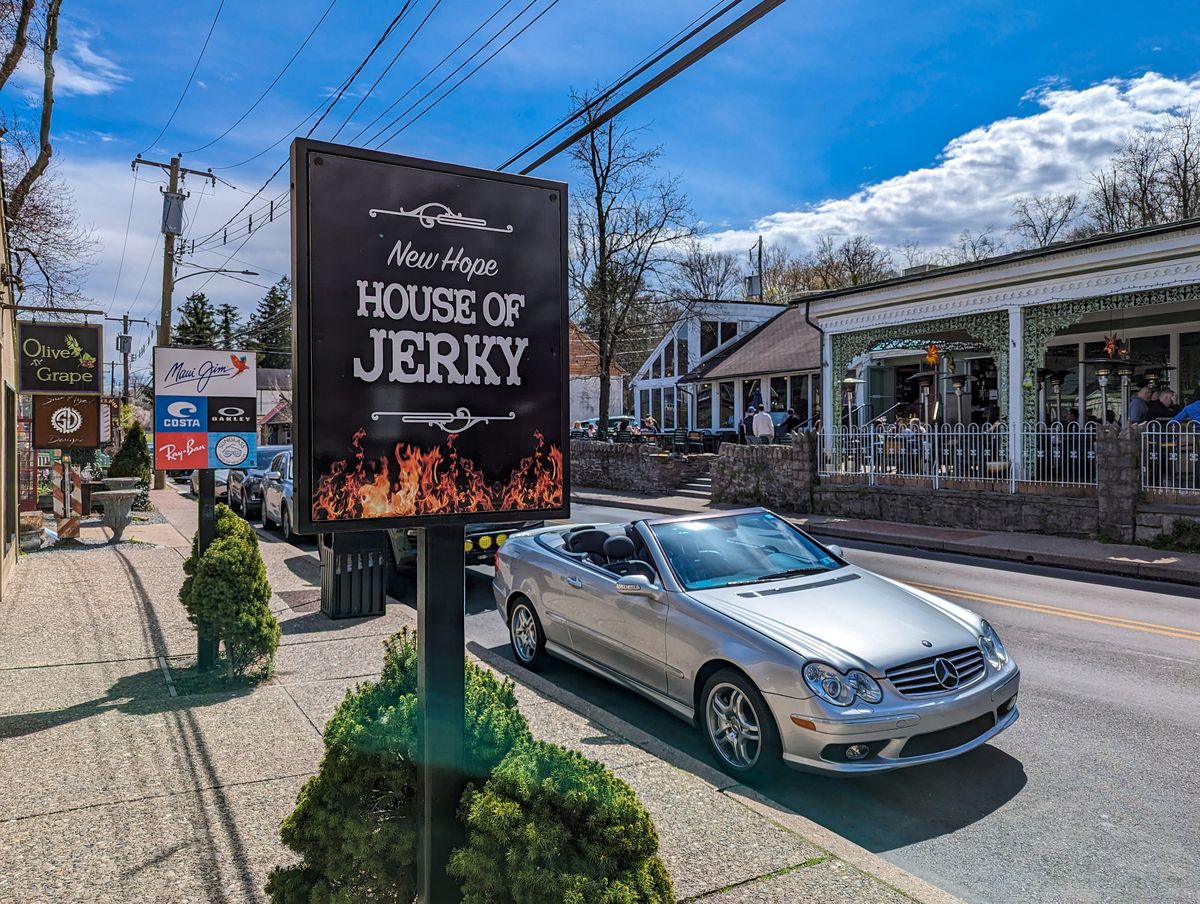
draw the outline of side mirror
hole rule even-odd
[[[844,558],[844,553],[840,545],[834,544],[829,544],[825,547],[831,554],[839,558]]]
[[[279,480],[281,477],[281,473],[278,471],[269,471],[264,474],[264,479],[269,480]]]
[[[644,575],[627,575],[619,579],[616,583],[616,588],[619,593],[629,596],[640,596],[649,598],[657,601],[661,595],[661,589]]]

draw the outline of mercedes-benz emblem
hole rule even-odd
[[[947,659],[943,658],[937,658],[933,664],[933,673],[936,680],[946,689],[952,689],[959,685],[960,678],[959,673],[955,665]]]

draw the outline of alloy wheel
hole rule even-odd
[[[514,651],[522,663],[529,663],[536,657],[538,650],[538,627],[533,614],[525,603],[517,605],[512,615],[511,634]]]
[[[759,717],[751,701],[741,689],[730,683],[719,683],[710,691],[706,711],[707,730],[717,752],[731,767],[740,770],[748,770],[754,767],[760,756],[762,745],[762,737]]]

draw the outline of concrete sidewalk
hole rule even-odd
[[[195,655],[195,635],[177,599],[183,558],[195,523],[195,504],[167,490],[153,497],[170,524],[157,526],[161,542],[87,545],[23,555],[0,613],[0,831],[0,901],[255,901],[271,868],[293,858],[278,840],[278,823],[293,807],[300,784],[316,769],[322,752],[321,729],[349,687],[379,674],[384,638],[416,620],[413,609],[394,600],[381,618],[332,622],[319,613],[315,557],[267,537],[261,543],[274,593],[272,606],[284,629],[274,678],[252,690],[189,694],[177,680]],[[477,646],[468,654],[517,680],[519,698],[534,733],[602,761],[632,785],[655,819],[663,856],[682,902],[950,902],[952,897],[642,732],[613,715],[515,666],[496,652]]]
[[[1200,554],[1170,552],[1139,545],[1104,543],[1095,540],[1016,532],[988,532],[811,514],[781,512],[812,533],[825,538],[865,541],[1102,573],[1159,580],[1196,586],[1200,581]],[[571,492],[572,503],[660,512],[666,515],[687,515],[742,507],[713,504],[697,498],[682,496],[645,496],[577,486]]]

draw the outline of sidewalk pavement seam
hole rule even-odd
[[[325,643],[330,643],[345,640],[346,636],[340,635],[332,637],[323,637],[305,640],[296,640],[286,643],[281,640],[280,646],[298,646]],[[396,631],[385,631],[351,635],[356,638],[389,637]]]
[[[13,817],[0,818],[0,824],[15,823],[27,820],[117,806],[154,800],[194,795],[208,792],[306,777],[316,774],[315,770],[279,775],[222,784],[200,786],[148,795],[104,801],[72,807],[44,811]]]
[[[286,685],[280,684],[277,685],[294,708],[313,729],[318,738],[323,738],[323,731],[312,719],[298,703],[291,694]]]
[[[729,800],[742,806],[764,819],[818,847],[851,867],[902,894],[924,904],[964,904],[960,899],[817,823],[769,799],[715,768],[661,741],[599,706],[590,703],[534,673],[523,669],[472,640],[467,645],[468,652],[491,669],[597,724],[629,743],[641,748],[653,757],[704,781]]]
[[[155,656],[139,656],[124,658],[79,661],[59,662],[39,664],[30,664],[14,666],[0,667],[0,672],[13,672],[27,670],[53,668],[63,668],[81,666],[115,664],[133,662],[155,662]],[[175,658],[185,658],[177,655]]]
[[[169,697],[173,698],[178,696],[177,690],[174,684],[171,674],[164,656],[160,655],[157,658],[158,663],[164,675],[167,687]]]
[[[800,863],[781,868],[762,875],[753,877],[695,896],[686,899],[680,904],[700,904],[706,899],[725,894],[758,882],[767,881],[827,862],[831,859],[830,855],[814,857]]]

